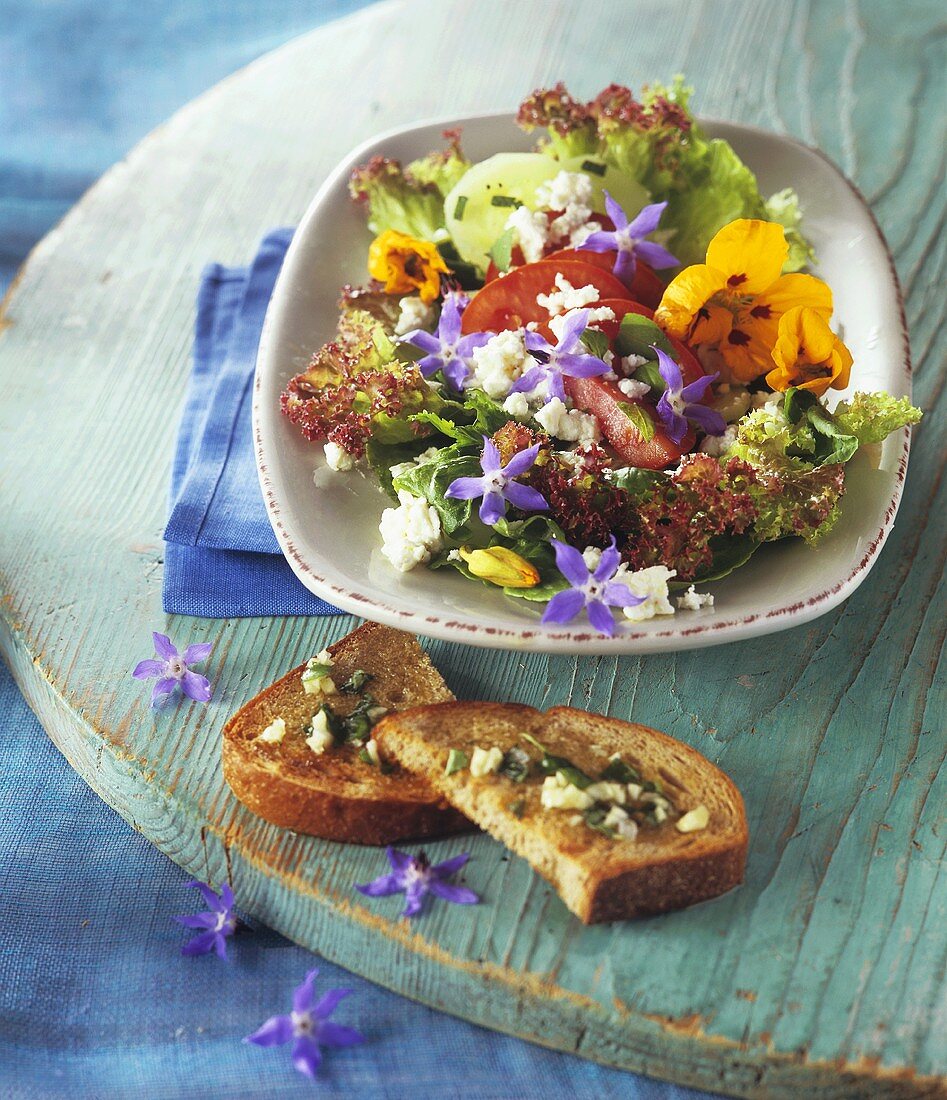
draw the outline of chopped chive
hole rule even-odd
[[[459,221],[463,220],[465,210],[468,200],[467,196],[462,195],[458,197],[455,207],[454,216],[455,220]]]
[[[607,169],[605,164],[599,163],[591,160],[587,160],[581,163],[581,170],[590,173],[603,177],[606,173]]]
[[[491,205],[499,207],[516,207],[521,205],[518,199],[512,196],[506,195],[495,195],[491,197]]]

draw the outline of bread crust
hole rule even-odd
[[[457,808],[524,858],[557,889],[566,905],[585,923],[634,918],[685,907],[729,891],[743,880],[749,832],[742,797],[730,778],[694,749],[650,728],[562,706],[544,713],[523,705],[455,702],[417,708],[385,717],[376,729],[378,743],[405,766],[421,774]],[[565,756],[590,775],[598,775],[614,751],[639,768],[644,777],[660,778],[683,811],[704,802],[711,811],[711,826],[699,832],[681,834],[671,825],[641,830],[635,842],[613,841],[580,824],[571,823],[568,812],[540,810],[537,783],[517,785],[502,776],[474,777],[466,770],[447,776],[443,766],[450,747],[470,753],[474,746],[507,748],[523,743],[522,733],[529,733],[555,754]],[[516,817],[510,811],[511,801],[528,794],[527,807]]]
[[[267,745],[257,740],[261,731],[277,716],[311,714],[323,700],[305,693],[300,683],[305,664],[293,669],[257,695],[227,721],[222,734],[222,774],[235,795],[250,811],[278,826],[327,839],[367,845],[383,845],[402,840],[434,837],[474,829],[470,822],[422,779],[398,768],[390,775],[360,760],[355,746],[336,747],[319,756],[297,746]],[[340,683],[358,667],[376,676],[372,686],[382,703],[393,708],[422,702],[453,700],[453,695],[413,636],[378,624],[367,622],[329,648],[339,672],[333,677]],[[346,697],[332,697],[333,704],[346,706]]]

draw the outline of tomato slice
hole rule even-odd
[[[638,259],[634,277],[627,289],[633,299],[653,309],[659,305],[664,293],[665,285],[650,266]],[[616,259],[616,251],[599,253],[586,249],[567,248],[551,253],[543,259],[552,262],[568,261],[574,259],[590,263],[611,273]]]
[[[592,264],[574,260],[550,262],[543,260],[514,269],[502,277],[489,282],[474,296],[464,312],[462,322],[462,333],[517,329],[530,322],[544,323],[549,321],[549,312],[536,301],[538,295],[551,293],[556,290],[555,277],[560,273],[576,288],[592,285],[598,290],[600,299],[612,299],[627,302],[631,300],[630,291],[609,272]]]
[[[683,455],[692,449],[696,438],[694,429],[690,428],[679,444],[675,444],[667,434],[654,408],[641,400],[633,401],[619,389],[617,383],[600,377],[582,378],[565,377],[564,382],[566,391],[576,407],[594,415],[604,435],[621,460],[630,466],[647,469],[658,470],[677,463]],[[654,435],[647,441],[623,410],[622,404],[637,404],[654,424]]]

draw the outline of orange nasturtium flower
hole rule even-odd
[[[741,218],[721,228],[708,245],[705,264],[692,265],[678,274],[670,283],[655,314],[655,321],[669,334],[693,346],[703,346],[717,350],[731,379],[746,383],[772,369],[772,351],[776,343],[780,316],[794,306],[808,306],[828,321],[832,311],[832,292],[824,282],[808,274],[780,274],[789,250],[781,224]]]
[[[788,310],[779,320],[777,340],[771,356],[776,365],[766,376],[766,382],[774,391],[785,391],[792,386],[821,396],[830,386],[842,390],[848,385],[853,358],[845,344],[833,333],[824,317],[812,308],[801,306]]]
[[[449,273],[449,269],[434,244],[427,241],[413,238],[396,230],[384,230],[370,245],[368,259],[368,268],[371,276],[385,283],[385,292],[391,294],[407,294],[417,291],[424,302],[430,304],[440,295],[440,275]]]

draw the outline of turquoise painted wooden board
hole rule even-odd
[[[947,506],[943,475],[944,52],[934,3],[597,3],[414,2],[387,4],[303,38],[238,74],[184,110],[106,176],[34,253],[0,315],[0,427],[4,513],[0,537],[0,645],[54,742],[93,787],[174,860],[211,882],[230,877],[242,905],[261,920],[379,983],[484,1024],[599,1060],[739,1095],[942,1096],[947,1059],[945,835],[944,522]],[[928,416],[916,433],[902,515],[870,579],[843,607],[809,625],[768,639],[697,652],[629,659],[521,655],[430,643],[431,652],[459,696],[583,706],[654,725],[698,747],[733,776],[745,793],[753,835],[746,886],[718,902],[639,924],[583,929],[526,865],[483,836],[472,839],[469,884],[485,898],[475,909],[440,908],[413,925],[397,920],[398,901],[366,901],[351,886],[378,873],[380,854],[293,836],[256,821],[231,798],[219,775],[219,732],[225,718],[263,685],[350,627],[350,619],[169,620],[160,612],[161,540],[172,441],[186,375],[196,281],[206,260],[244,261],[264,228],[297,219],[326,172],[358,140],[420,117],[513,106],[527,89],[561,77],[587,95],[614,78],[634,83],[683,69],[698,88],[702,113],[784,130],[827,151],[866,193],[892,246],[904,285],[916,365],[916,397]],[[153,627],[182,640],[214,640],[212,704],[153,712],[128,669],[148,652]]]

